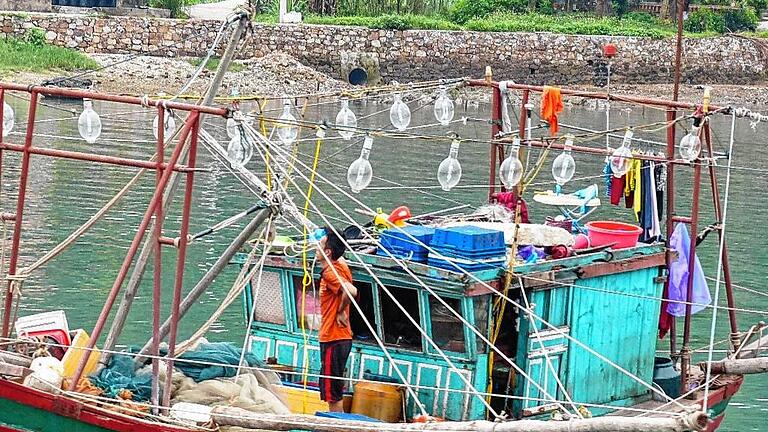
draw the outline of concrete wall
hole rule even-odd
[[[674,41],[631,37],[575,36],[544,33],[495,33],[428,31],[390,31],[353,27],[298,25],[270,25],[254,24],[252,33],[238,54],[240,58],[261,56],[273,51],[284,51],[306,64],[337,77],[343,76],[353,67],[361,65],[374,77],[380,76],[384,81],[396,80],[403,82],[429,79],[470,76],[481,77],[487,64],[493,67],[495,77],[533,84],[599,83],[605,76],[606,60],[601,54],[601,47],[609,41],[616,44],[619,51],[612,68],[616,80],[625,83],[645,83],[668,82],[672,81],[674,60]],[[127,17],[93,17],[35,14],[27,16],[0,15],[0,32],[21,35],[31,26],[42,28],[52,43],[95,53],[146,53],[165,56],[203,56],[221,24],[214,21],[155,19]],[[745,83],[761,81],[766,78],[766,54],[753,42],[744,38],[718,37],[685,40],[683,80],[695,83]]]
[[[46,12],[51,11],[51,7],[52,3],[51,0],[0,0],[0,11],[18,11],[41,12]]]

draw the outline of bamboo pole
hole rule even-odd
[[[149,261],[153,253],[154,246],[150,235],[144,243],[135,264],[134,268],[104,344],[104,350],[101,355],[99,367],[107,366],[113,348],[126,323],[127,317]],[[230,63],[234,56],[237,45],[245,31],[249,16],[245,13],[239,20],[220,63],[208,92],[200,106],[207,106],[212,103]],[[170,183],[163,197],[162,206],[162,214],[167,214],[172,202],[171,198],[175,193],[181,179],[174,173],[171,178]],[[184,147],[182,155],[182,160],[186,155],[189,147]]]
[[[758,374],[768,372],[768,357],[758,357],[760,358],[738,359],[729,359],[710,362],[711,370],[713,374],[731,374],[735,375]],[[707,362],[700,362],[699,367],[703,370],[707,370]]]
[[[648,432],[652,431],[667,432],[702,431],[707,427],[708,421],[707,415],[703,412],[690,413],[680,417],[635,417],[607,416],[585,419],[574,419],[567,421],[524,420],[504,422],[494,422],[483,420],[463,422],[399,423],[379,423],[343,420],[306,415],[295,415],[255,414],[244,409],[224,406],[218,406],[211,409],[211,418],[220,426],[234,426],[252,429],[279,431],[286,431],[298,429],[309,429],[321,432],[370,432],[393,431],[461,431],[475,432],[613,432],[617,431],[628,432]]]
[[[232,242],[200,280],[185,297],[181,302],[179,308],[179,319],[183,318],[190,308],[211,285],[215,279],[228,264],[232,258],[251,237],[272,212],[269,208],[260,211],[254,218],[240,233]],[[159,330],[159,339],[163,340],[170,330],[171,321],[169,317],[162,325]],[[139,355],[145,355],[148,353],[152,343],[152,338],[144,345]],[[138,365],[144,360],[139,356],[135,361]]]

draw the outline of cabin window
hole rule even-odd
[[[385,291],[382,288],[379,293],[381,308],[381,316],[384,335],[384,341],[386,344],[410,348],[422,349],[422,339],[421,334],[418,329],[408,318]],[[420,323],[419,299],[418,291],[411,289],[392,287],[387,287],[388,290],[416,323]]]
[[[265,271],[261,273],[261,282],[259,286],[259,275],[254,276],[251,282],[253,299],[255,299],[255,305],[254,320],[258,322],[264,322],[274,324],[285,325],[286,321],[285,315],[283,294],[280,273],[276,272]]]
[[[464,326],[461,320],[457,315],[461,316],[461,299],[442,297],[442,302],[433,296],[429,295],[429,300],[432,334],[432,338],[435,343],[440,349],[455,352],[465,352]]]
[[[292,277],[295,295],[296,313],[297,320],[296,325],[297,330],[302,328],[302,316],[304,317],[304,329],[315,331],[319,330],[321,321],[321,313],[319,295],[319,280],[310,280],[306,288],[303,287],[303,275],[296,275]]]
[[[353,333],[353,337],[357,340],[365,342],[376,342],[374,337],[368,324],[376,331],[376,325],[373,288],[371,284],[366,282],[353,282],[358,291],[358,295],[355,300],[362,312],[362,316],[354,305],[350,305],[350,325]]]
[[[480,297],[475,297],[473,303],[474,309],[475,328],[487,338],[489,335],[488,326],[488,318],[489,302],[490,296],[485,295]],[[487,350],[487,344],[483,339],[476,335],[476,348],[478,353],[485,353]]]

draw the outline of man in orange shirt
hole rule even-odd
[[[357,295],[357,290],[353,284],[351,272],[343,256],[346,247],[342,238],[329,228],[325,228],[326,234],[318,244],[318,260],[322,268],[320,285],[321,325],[319,331],[319,338],[321,354],[321,377],[319,381],[321,399],[328,402],[330,412],[343,412],[343,392],[344,382],[340,379],[325,378],[330,376],[337,377],[343,377],[352,344],[352,333],[349,322],[349,314],[351,299]]]

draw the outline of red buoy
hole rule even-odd
[[[612,43],[608,43],[604,45],[603,50],[603,55],[606,57],[610,58],[614,57],[617,53],[617,49],[615,45]]]

